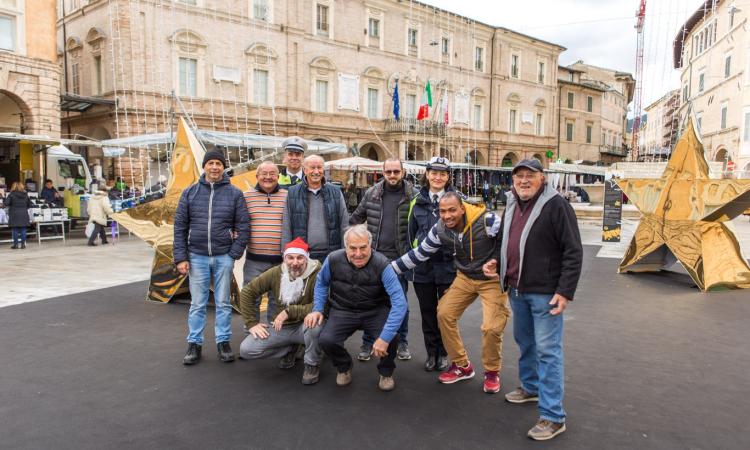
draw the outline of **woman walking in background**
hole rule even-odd
[[[106,230],[108,216],[114,213],[106,191],[106,186],[102,183],[100,188],[91,198],[88,203],[88,207],[87,211],[89,216],[89,223],[94,223],[94,229],[91,234],[88,241],[88,246],[96,246],[95,240],[98,234],[100,236],[102,244],[108,244]]]
[[[8,209],[9,220],[8,225],[11,228],[13,241],[12,249],[26,249],[27,229],[31,223],[28,210],[32,205],[27,193],[22,182],[14,182],[11,187],[11,191],[5,200],[5,204]]]

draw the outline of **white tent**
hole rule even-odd
[[[351,157],[324,162],[326,169],[340,170],[363,171],[378,172],[382,170],[383,166],[383,162],[373,160],[361,157]],[[407,163],[402,163],[405,171],[412,174],[421,174],[425,172],[425,167]]]

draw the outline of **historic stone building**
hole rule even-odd
[[[621,160],[628,155],[629,144],[625,139],[627,124],[627,105],[633,98],[634,80],[631,74],[585,64],[581,60],[567,67],[559,66],[557,74],[561,101],[558,116],[560,133],[559,158],[566,160],[611,163]]]
[[[58,138],[60,134],[60,69],[57,63],[57,54],[55,44],[55,0],[26,1],[22,0],[0,0],[0,134],[0,175],[9,183],[22,179],[24,171],[33,171],[38,164],[33,152],[33,146],[50,138]],[[27,135],[23,140],[20,135]]]
[[[66,16],[58,21],[58,30],[65,29],[69,79],[73,93],[118,100],[117,115],[108,105],[95,105],[84,113],[64,118],[64,127],[72,133],[95,138],[138,135],[169,130],[169,108],[188,111],[200,128],[259,134],[300,135],[306,138],[343,143],[370,158],[383,159],[391,155],[419,161],[441,153],[455,160],[506,166],[524,157],[537,157],[547,164],[546,153],[557,149],[557,65],[563,47],[503,28],[494,27],[414,1],[379,0],[353,1],[315,0],[284,2],[277,0],[198,0],[142,2],[131,0],[66,0]],[[425,121],[415,120],[426,82],[430,82],[433,105],[431,117]],[[394,121],[392,93],[398,85],[400,121]],[[448,118],[445,126],[445,98]]]
[[[680,105],[679,90],[675,89],[669,92],[648,106],[643,110],[647,115],[647,121],[641,128],[639,136],[640,144],[639,159],[647,161],[660,160],[666,160],[670,156],[678,137],[679,118],[678,109]]]
[[[725,170],[737,177],[750,178],[750,73],[747,68],[750,61],[750,34],[747,30],[748,8],[738,6],[734,1],[708,0],[701,5],[679,30],[674,41],[673,66],[681,71],[681,105],[679,109],[680,125],[684,126],[686,115],[691,114],[698,124],[708,160],[724,163]]]

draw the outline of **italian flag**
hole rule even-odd
[[[423,120],[429,118],[429,111],[432,106],[432,100],[431,89],[429,79],[426,84],[424,92],[423,92],[417,117],[417,120]]]

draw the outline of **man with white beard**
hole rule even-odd
[[[309,258],[309,248],[303,239],[297,238],[287,244],[284,250],[282,264],[271,268],[254,279],[242,289],[240,296],[240,310],[249,333],[240,345],[240,357],[244,360],[282,357],[288,353],[294,345],[305,344],[304,360],[305,368],[301,384],[310,385],[318,382],[320,354],[318,343],[321,325],[309,329],[302,323],[306,315],[312,311],[313,301],[313,292],[320,266],[319,262]],[[267,308],[274,313],[268,317],[268,324],[260,322],[259,306],[254,300],[266,293],[272,293],[276,308]]]

